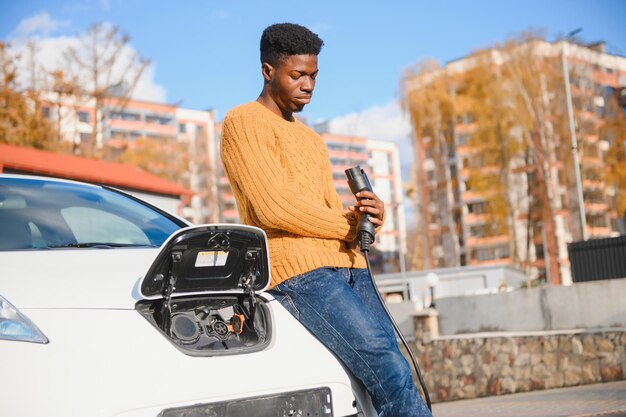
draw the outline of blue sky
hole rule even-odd
[[[399,80],[405,68],[424,58],[433,58],[442,63],[465,55],[475,49],[491,45],[530,28],[545,29],[549,40],[582,26],[581,38],[587,41],[606,40],[610,52],[626,55],[626,0],[484,1],[326,1],[306,2],[233,0],[229,1],[200,0],[164,1],[117,0],[83,1],[60,0],[32,1],[0,0],[0,39],[11,40],[19,35],[18,28],[25,20],[45,13],[49,18],[47,27],[40,30],[40,36],[53,37],[76,35],[95,22],[104,21],[117,25],[131,36],[131,46],[153,63],[150,75],[153,83],[161,88],[167,102],[197,109],[215,108],[220,119],[234,105],[255,99],[261,90],[260,65],[258,59],[258,44],[261,31],[269,24],[288,21],[308,26],[322,37],[326,44],[320,56],[320,73],[314,98],[303,114],[312,122],[383,106],[399,97]]]

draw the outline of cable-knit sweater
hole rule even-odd
[[[288,279],[320,267],[365,267],[365,261],[361,254],[348,246],[355,239],[357,219],[353,213],[344,213],[340,199],[334,187],[328,151],[320,136],[298,120],[287,121],[258,102],[249,102],[228,112],[223,123],[221,149],[222,161],[236,198],[240,218],[243,223],[259,227],[265,231],[268,237],[271,271],[271,288]]]

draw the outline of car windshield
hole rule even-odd
[[[170,234],[184,226],[183,222],[118,192],[100,187],[77,183],[30,178],[0,177],[0,251],[15,250],[42,250],[61,248],[154,247],[161,245]]]

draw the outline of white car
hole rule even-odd
[[[184,221],[117,190],[78,182],[0,173],[0,416],[15,417],[89,417],[93,416],[154,417],[230,416],[234,417],[377,416],[365,391],[346,371],[335,357],[300,325],[283,307],[266,292],[270,276],[265,233],[259,229],[240,225],[213,225],[191,226]]]

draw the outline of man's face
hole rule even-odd
[[[318,73],[317,56],[313,55],[289,55],[281,59],[276,67],[272,67],[269,76],[269,91],[274,101],[284,115],[302,111],[305,105],[309,103],[311,99],[315,85],[315,81]]]

